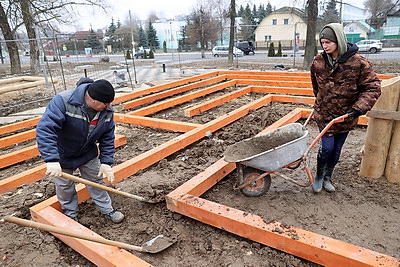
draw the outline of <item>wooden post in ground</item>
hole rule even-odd
[[[360,175],[369,178],[380,178],[384,173],[390,145],[394,120],[378,118],[374,116],[369,118],[365,146],[360,168]],[[396,111],[398,107],[400,94],[400,77],[382,81],[382,94],[375,105],[372,111]]]
[[[392,136],[385,170],[385,176],[389,182],[397,183],[400,184],[400,120],[396,120],[394,123]],[[400,98],[399,100],[399,104],[397,109],[397,113],[400,117]],[[398,84],[400,83],[398,80]],[[400,87],[400,85],[397,86]]]

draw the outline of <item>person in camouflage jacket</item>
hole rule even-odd
[[[349,43],[343,30],[343,26],[338,23],[331,23],[323,27],[320,33],[320,43],[324,51],[315,57],[310,69],[313,91],[316,98],[314,106],[314,118],[321,132],[331,120],[347,113],[349,116],[344,122],[334,124],[322,138],[317,157],[317,173],[314,181],[312,185],[314,192],[320,192],[323,188],[329,192],[333,192],[335,189],[330,180],[335,166],[339,160],[342,147],[350,131],[357,125],[359,116],[364,114],[373,107],[381,93],[381,87],[380,82],[369,61],[358,53],[358,48],[356,44]]]

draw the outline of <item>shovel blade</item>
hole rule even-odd
[[[171,239],[163,236],[164,235],[159,235],[154,238],[146,242],[142,245],[143,252],[152,253],[158,253],[166,249],[175,243],[176,242]]]

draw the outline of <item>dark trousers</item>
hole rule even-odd
[[[319,165],[326,165],[330,168],[333,168],[338,163],[340,156],[342,148],[349,133],[350,132],[346,132],[344,133],[340,133],[329,136],[326,135],[322,136],[317,158],[317,161]]]

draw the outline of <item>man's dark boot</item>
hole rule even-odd
[[[334,168],[335,167],[326,167],[325,176],[324,174],[323,188],[328,192],[334,192],[335,190],[335,188],[330,181]]]
[[[326,164],[322,165],[323,164],[317,164],[317,171],[316,176],[312,184],[312,188],[314,192],[319,193],[322,189],[322,187],[324,179],[325,171],[327,166]]]

